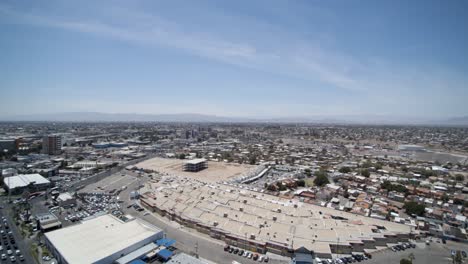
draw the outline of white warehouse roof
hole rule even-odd
[[[107,214],[88,220],[84,221],[80,224],[46,233],[45,236],[65,260],[69,263],[94,263],[105,258],[122,251],[145,240],[149,240],[161,233],[162,237],[162,231],[156,227],[140,219],[136,219],[125,222],[111,215]]]
[[[5,185],[10,189],[13,189],[27,186],[32,183],[39,184],[50,184],[50,181],[45,178],[39,174],[21,174],[23,175],[19,175],[6,178],[4,180]]]

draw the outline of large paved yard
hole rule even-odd
[[[209,182],[225,181],[242,175],[255,168],[255,166],[250,165],[229,163],[208,161],[208,168],[198,172],[186,172],[182,170],[183,165],[186,160],[175,159],[153,158],[134,165],[138,168],[147,169],[171,175],[184,176]]]

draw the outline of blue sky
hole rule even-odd
[[[0,88],[1,94],[0,115],[87,111],[118,113],[196,113],[232,116],[279,117],[292,116],[377,115],[436,118],[468,115],[468,3],[464,1],[279,1],[71,1],[0,1]]]

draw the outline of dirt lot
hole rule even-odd
[[[162,173],[166,173],[170,175],[176,175],[189,177],[209,182],[213,182],[224,181],[233,178],[237,177],[255,168],[255,166],[250,165],[225,163],[223,162],[218,162],[208,161],[208,168],[204,170],[197,172],[184,172],[182,168],[185,161],[186,160],[157,158],[153,158],[134,165],[138,168],[147,169],[155,171]]]

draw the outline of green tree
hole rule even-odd
[[[457,250],[456,254],[453,257],[452,255],[453,261],[456,264],[461,264],[463,261],[462,255],[460,250]]]
[[[270,184],[269,186],[268,184],[267,190],[272,191],[276,191],[278,189],[276,185],[274,184]]]
[[[404,208],[408,214],[412,215],[414,214],[419,216],[423,216],[425,211],[425,205],[417,203],[418,202],[409,201],[411,202],[407,202],[404,204]]]
[[[460,182],[464,181],[464,175],[460,174],[456,174],[455,176],[455,180]]]
[[[304,170],[305,173],[307,177],[310,177],[311,175],[311,170],[308,168]]]
[[[314,180],[314,184],[321,187],[329,183],[328,176],[327,178],[327,173],[324,171],[317,171],[315,174],[316,178]]]
[[[446,193],[444,193],[441,198],[441,199],[444,203],[448,202],[450,198],[449,197]]]
[[[393,184],[389,181],[385,181],[381,184],[381,188],[384,189],[386,189],[388,192],[393,191],[404,193],[405,193],[405,196],[408,192],[408,190],[405,186],[397,184]]]
[[[362,164],[361,167],[365,168],[369,168],[373,166],[372,162],[371,162],[368,160]]]
[[[352,170],[348,167],[341,167],[339,170],[340,173],[350,173],[351,171]]]
[[[297,186],[301,187],[305,187],[305,181],[302,179],[301,179],[297,181]]]
[[[185,159],[186,157],[187,156],[183,153],[179,155],[179,159]]]
[[[400,264],[412,264],[412,261],[406,258],[404,258],[400,260]]]
[[[368,169],[364,169],[362,170],[361,171],[361,175],[367,178],[370,177],[370,173]]]
[[[249,164],[251,165],[255,165],[257,161],[257,157],[254,155],[253,155],[249,157]]]

